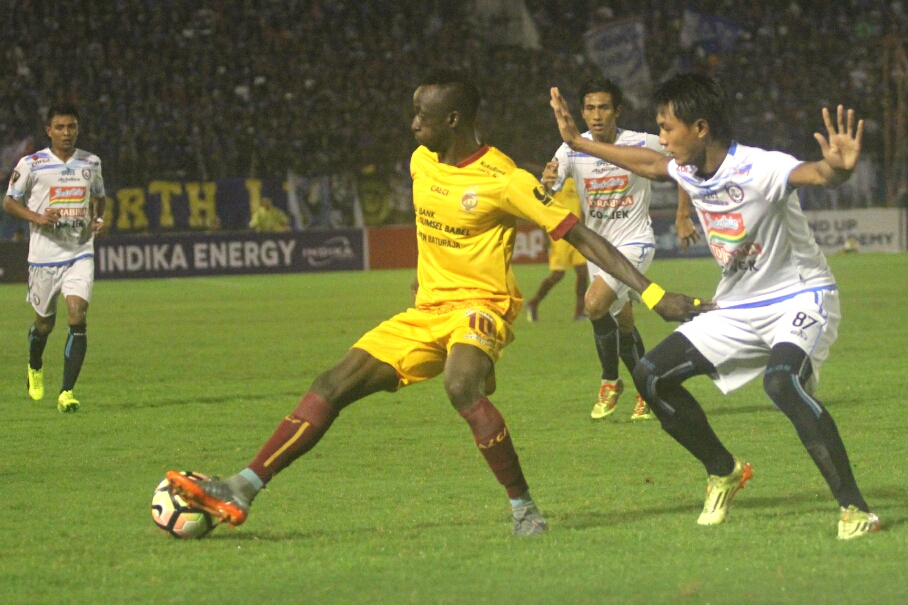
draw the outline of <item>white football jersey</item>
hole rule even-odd
[[[91,197],[103,197],[105,193],[100,159],[92,153],[77,149],[65,163],[52,153],[49,148],[21,158],[11,176],[7,195],[23,203],[34,212],[42,214],[48,209],[59,209],[61,217],[54,226],[44,226],[30,225],[29,264],[39,266],[50,266],[66,264],[83,257],[93,256],[93,234],[91,229],[90,202]]]
[[[558,177],[553,189],[558,192],[567,178],[573,178],[583,207],[584,224],[601,235],[615,246],[634,243],[655,244],[649,210],[651,194],[651,181],[601,159],[570,149],[567,144],[561,144],[554,157],[559,162]],[[656,136],[651,134],[618,129],[615,144],[621,146],[639,146],[665,153]],[[582,136],[592,140],[591,132],[586,132]]]
[[[723,308],[763,304],[801,292],[835,287],[835,280],[812,234],[794,189],[788,185],[789,173],[802,162],[787,154],[732,143],[727,155],[717,171],[710,179],[698,178],[695,166],[679,166],[673,159],[667,168],[671,176],[691,197],[698,214],[712,254],[723,268],[723,274],[714,298]]]

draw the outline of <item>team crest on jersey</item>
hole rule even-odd
[[[86,168],[82,170],[82,177],[87,180],[91,180],[91,178],[92,174],[90,169]]]
[[[478,204],[478,197],[477,193],[473,190],[467,190],[463,195],[461,199],[461,204],[464,211],[470,212],[474,210]]]
[[[546,206],[551,205],[554,201],[552,197],[547,194],[542,186],[539,185],[534,188],[533,194],[535,198]]]
[[[744,198],[744,193],[742,188],[734,183],[731,183],[725,186],[725,190],[733,202],[737,203],[741,202]]]
[[[50,187],[50,205],[62,204],[79,203],[85,199],[87,189],[84,187],[67,187]]]

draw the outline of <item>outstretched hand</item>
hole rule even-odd
[[[814,137],[820,145],[824,160],[835,170],[851,171],[855,168],[860,152],[864,120],[859,120],[855,131],[855,118],[853,109],[847,109],[847,124],[845,118],[846,111],[840,104],[837,108],[837,124],[833,124],[828,108],[823,108],[822,113],[829,140],[820,133],[815,133]]]
[[[684,252],[688,251],[691,245],[696,244],[700,239],[700,234],[693,221],[689,216],[682,218],[676,218],[676,226],[677,234],[681,247]]]
[[[550,104],[554,111],[554,113],[562,139],[569,145],[573,147],[572,143],[576,140],[580,138],[580,133],[575,123],[565,100],[560,93],[557,87],[553,87],[550,91],[551,97]]]
[[[661,299],[653,308],[665,321],[678,321],[682,322],[690,320],[696,315],[716,308],[716,303],[710,300],[702,301],[699,299],[694,299],[684,295],[668,292]]]

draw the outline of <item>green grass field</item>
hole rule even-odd
[[[753,462],[756,476],[738,496],[726,525],[708,528],[696,525],[706,480],[700,465],[651,422],[630,423],[633,393],[625,393],[614,420],[593,424],[588,416],[598,384],[598,366],[588,323],[572,323],[571,275],[540,306],[540,323],[516,322],[516,338],[498,367],[498,392],[492,397],[510,426],[535,498],[548,517],[552,531],[536,540],[512,539],[507,499],[477,451],[466,425],[447,403],[440,379],[369,398],[347,409],[316,449],[278,477],[258,499],[247,523],[233,531],[222,527],[202,541],[175,541],[154,529],[149,509],[153,488],[170,467],[227,475],[243,467],[320,371],[332,365],[361,333],[409,304],[410,271],[97,283],[89,319],[89,353],[76,392],[83,405],[77,415],[59,415],[54,406],[61,375],[65,325],[52,335],[44,358],[48,397],[33,403],[25,391],[26,333],[33,316],[22,285],[0,287],[0,435],[0,604],[282,603],[497,604],[509,603],[886,604],[908,602],[908,485],[905,480],[908,422],[904,410],[906,342],[904,294],[908,254],[839,256],[831,259],[842,293],[844,319],[817,393],[836,419],[865,495],[885,525],[881,533],[851,542],[836,541],[837,506],[787,420],[773,409],[758,380],[726,398],[704,377],[689,382],[729,449]],[[649,275],[668,289],[709,297],[719,276],[712,260],[656,261]],[[649,347],[671,331],[655,314],[638,307],[638,325]],[[517,267],[519,283],[530,295],[547,270],[543,265]]]

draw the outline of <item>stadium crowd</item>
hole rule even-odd
[[[882,160],[879,41],[885,33],[908,33],[908,15],[902,1],[862,0],[762,0],[744,3],[727,0],[526,0],[526,5],[539,32],[540,49],[498,45],[476,34],[469,2],[374,0],[272,0],[268,1],[76,0],[64,4],[13,0],[4,18],[0,100],[0,148],[30,135],[43,147],[42,110],[58,98],[75,102],[84,111],[80,146],[103,157],[107,181],[118,186],[141,184],[157,178],[204,180],[235,176],[315,175],[371,167],[386,171],[404,166],[415,145],[408,129],[412,111],[410,92],[419,74],[459,56],[487,95],[480,120],[484,137],[527,167],[541,167],[560,142],[548,106],[548,87],[556,85],[569,94],[599,68],[585,58],[582,33],[599,23],[634,17],[643,19],[646,29],[646,55],[653,81],[685,68],[709,72],[725,84],[734,101],[735,135],[743,141],[813,159],[819,153],[811,134],[821,126],[820,106],[844,103],[867,120],[865,151],[874,166]],[[717,54],[699,46],[682,48],[679,39],[685,9],[729,19],[741,29],[733,47]],[[622,118],[626,128],[655,131],[649,108],[631,108]]]

